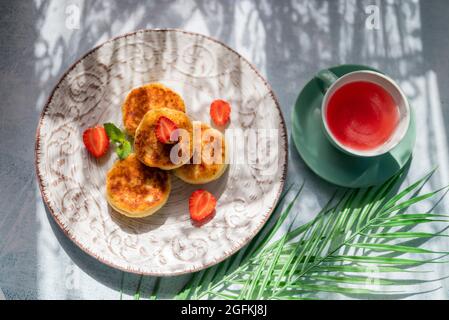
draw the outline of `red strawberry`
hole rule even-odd
[[[101,126],[96,126],[98,127],[89,128],[84,131],[83,136],[83,141],[87,149],[94,157],[98,158],[104,155],[107,151],[109,147],[109,138],[106,133],[105,129]]]
[[[201,189],[194,191],[191,195],[189,199],[189,207],[190,215],[191,219],[195,222],[201,222],[205,220],[210,217],[213,213],[215,209],[216,203],[216,199],[212,194],[204,190]]]
[[[226,125],[230,118],[231,108],[230,104],[227,102],[223,100],[216,100],[214,101],[213,101],[210,107],[210,115],[214,123],[218,126],[222,126]]]
[[[161,143],[168,144],[176,142],[177,139],[174,136],[175,140],[171,140],[172,133],[176,130],[178,129],[178,128],[174,122],[168,118],[164,116],[161,116],[158,120],[156,126],[156,136],[157,138]]]

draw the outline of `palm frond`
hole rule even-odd
[[[134,295],[134,300],[140,300],[141,292],[142,283],[144,278],[143,275],[140,275],[139,278],[135,294]]]
[[[155,300],[159,297],[158,296],[160,285],[161,279],[160,277],[156,277],[155,279],[155,283],[154,283],[152,291],[149,299],[151,300]]]
[[[436,233],[422,232],[414,229],[423,224],[441,224],[447,227],[449,222],[449,216],[442,213],[409,213],[412,206],[431,198],[447,188],[420,194],[421,189],[431,177],[434,171],[397,193],[406,172],[401,171],[379,187],[351,190],[346,190],[342,195],[333,197],[312,221],[296,228],[292,222],[287,232],[277,240],[273,241],[281,226],[284,225],[301,191],[302,187],[296,193],[291,201],[281,210],[283,200],[279,202],[277,210],[259,234],[246,247],[227,260],[209,269],[196,273],[176,297],[180,299],[216,298],[225,299],[314,299],[325,293],[349,295],[376,295],[381,294],[395,296],[405,294],[408,287],[426,280],[403,278],[410,273],[418,274],[425,272],[416,268],[425,264],[446,263],[445,258],[449,252],[435,251],[411,244],[415,240],[426,241],[435,237],[448,237],[440,231]],[[290,192],[288,188],[282,199]]]

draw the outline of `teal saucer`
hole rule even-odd
[[[344,153],[335,148],[326,137],[321,124],[321,103],[323,96],[318,79],[314,78],[306,84],[306,85],[298,96],[293,113],[292,126],[292,135],[294,143],[299,153],[310,169],[322,178],[336,185],[353,188],[367,187],[381,184],[400,170],[411,157],[416,137],[415,113],[411,109],[411,120],[409,128],[405,137],[394,149],[384,155],[368,158],[355,157]],[[351,72],[361,70],[369,70],[378,71],[370,67],[359,65],[341,65],[328,69],[338,76]]]

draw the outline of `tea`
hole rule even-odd
[[[326,119],[328,127],[330,131],[338,142],[350,148],[357,150],[366,150],[375,149],[387,142],[394,132],[399,122],[399,109],[392,96],[383,88],[375,83],[364,81],[356,81],[344,85],[335,91],[329,100],[326,113]]]

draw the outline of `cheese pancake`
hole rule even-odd
[[[164,108],[150,110],[145,115],[136,131],[134,143],[134,149],[139,160],[149,167],[156,167],[165,170],[169,170],[177,168],[188,162],[191,156],[192,140],[192,124],[188,116],[183,112],[172,109]],[[164,144],[157,139],[156,130],[157,123],[160,117],[165,117],[171,120],[179,130],[180,138],[179,142],[175,144]]]
[[[190,163],[174,170],[174,174],[185,182],[192,184],[204,184],[215,180],[222,176],[227,167],[228,159],[227,155],[228,153],[226,146],[224,135],[219,131],[210,127],[204,123],[194,122],[193,126],[195,143],[193,147],[194,155],[190,161]],[[197,156],[199,152],[201,153],[201,157]],[[201,145],[201,149],[197,148]]]
[[[134,136],[137,128],[145,114],[152,109],[161,108],[166,108],[178,110],[185,113],[185,105],[183,100],[177,93],[161,84],[157,83],[152,83],[134,89],[128,94],[122,107],[123,120],[126,130],[129,135]]]
[[[135,154],[131,154],[125,159],[116,161],[107,174],[106,185],[106,192],[107,200],[114,209],[120,213],[128,217],[139,218],[151,215],[161,208],[167,201],[171,188],[170,177],[167,172],[156,168],[147,167],[138,160]]]

